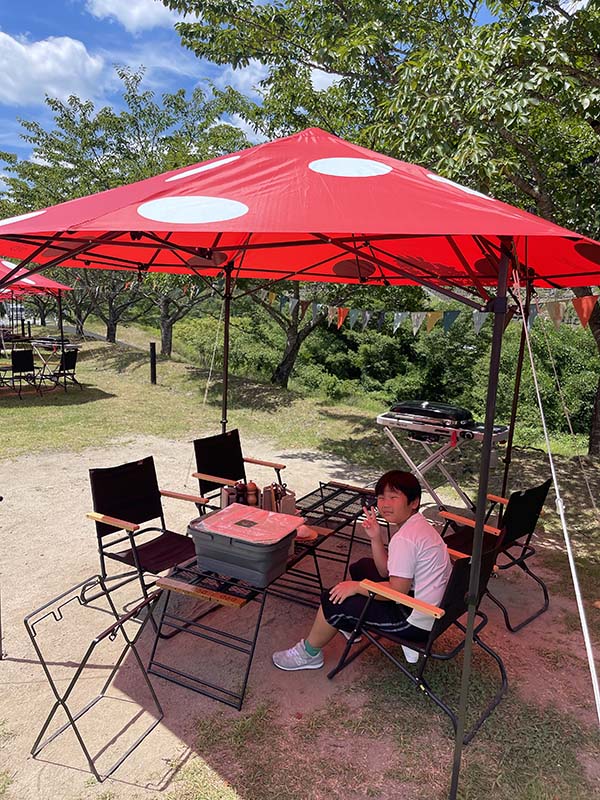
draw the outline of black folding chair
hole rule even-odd
[[[518,567],[541,587],[543,595],[543,605],[516,625],[511,622],[508,610],[488,588],[487,595],[502,611],[507,629],[513,632],[517,632],[545,612],[549,606],[549,598],[547,586],[541,578],[532,571],[527,562],[536,552],[531,542],[552,481],[549,479],[542,484],[526,490],[513,492],[508,499],[493,495],[487,495],[492,504],[485,519],[488,520],[495,507],[500,504],[504,509],[499,516],[498,525],[503,531],[501,555],[507,560],[497,563],[498,571]],[[463,528],[443,537],[448,546],[470,555],[472,548],[472,530],[474,522],[447,512],[440,512],[440,516],[444,517],[450,523],[458,521]]]
[[[35,366],[33,349],[18,349],[14,348],[11,352],[11,377],[10,379],[12,387],[17,389],[19,398],[23,397],[22,394],[23,383],[33,387],[39,393],[41,393],[40,382],[40,370]]]
[[[107,580],[121,580],[115,588],[135,579],[139,579],[144,596],[148,597],[148,590],[154,583],[145,581],[145,572],[155,575],[195,557],[195,548],[191,538],[167,529],[161,500],[163,496],[189,501],[202,505],[206,501],[201,497],[159,489],[153,457],[149,457],[114,467],[90,469],[90,479],[94,511],[87,514],[88,518],[95,520],[102,575]],[[106,558],[113,559],[130,566],[135,569],[107,579]],[[141,523],[158,520],[159,525],[141,528]],[[148,540],[145,534],[159,534]],[[124,531],[125,535],[117,535]]]
[[[55,701],[30,751],[34,757],[68,728],[72,729],[81,747],[93,775],[100,783],[111,775],[132,752],[159,723],[163,716],[163,711],[139,655],[136,644],[150,615],[149,611],[159,596],[161,591],[154,592],[126,614],[120,617],[101,576],[93,576],[56,597],[31,613],[23,621],[54,696]],[[80,726],[79,720],[99,703],[104,708],[110,708],[109,715],[98,715],[97,729],[107,737],[113,718],[115,698],[108,693],[127,655],[133,656],[127,666],[127,674],[131,675],[131,667],[136,667],[147,690],[148,708],[128,715],[128,719],[103,747],[99,747],[97,741],[92,748],[85,741],[92,733],[88,719]],[[90,641],[80,661],[57,661],[48,654],[48,647],[71,640],[55,628],[62,625],[80,608],[86,609],[86,617],[108,611],[108,625]],[[141,718],[147,712],[153,719],[112,765],[99,771],[98,761],[117,739],[133,736]],[[77,711],[72,711],[71,704],[84,692],[88,696],[93,693],[94,677],[102,675],[98,657],[112,646],[112,663],[106,664],[107,673],[99,692]],[[67,722],[44,739],[56,714],[62,708]],[[128,632],[128,622],[148,607],[148,612],[133,636]],[[63,668],[71,668],[70,677],[65,682]],[[81,652],[80,637],[71,645]],[[99,597],[106,602],[99,604]]]
[[[78,355],[78,349],[68,349],[61,353],[60,362],[56,369],[47,371],[43,375],[43,380],[48,380],[56,386],[62,383],[65,391],[67,391],[67,383],[79,386],[82,391],[83,387],[77,379],[75,374]]]
[[[193,444],[195,453],[197,471],[192,475],[199,480],[200,494],[210,500],[214,505],[208,504],[209,508],[219,507],[219,502],[215,502],[220,496],[220,490],[225,486],[232,486],[239,481],[246,482],[245,464],[248,463],[272,468],[276,474],[278,483],[281,484],[281,470],[286,468],[284,464],[266,461],[243,456],[238,429],[223,433],[194,440]]]
[[[368,599],[358,622],[348,641],[337,665],[327,676],[332,678],[371,645],[375,645],[417,688],[429,696],[443,712],[448,715],[456,733],[458,718],[456,712],[444,701],[423,674],[430,660],[451,660],[464,649],[466,628],[460,619],[468,611],[467,602],[471,564],[471,558],[455,552],[456,559],[442,600],[439,607],[424,604],[412,597],[381,586],[375,582],[366,580],[361,582],[361,586],[368,591]],[[364,621],[370,604],[377,601],[376,597],[394,601],[409,607],[416,608],[434,617],[435,621],[427,640],[421,643],[405,639],[400,635],[382,632]],[[478,609],[476,613],[480,621],[474,628],[473,643],[494,659],[500,674],[500,687],[472,725],[464,734],[463,744],[470,742],[485,720],[500,702],[507,689],[507,678],[504,665],[499,655],[479,637],[487,622],[487,616]],[[478,603],[484,593],[498,554],[500,540],[494,535],[484,534],[484,538],[478,597]],[[419,657],[415,672],[411,671],[383,642],[401,645],[418,653]],[[463,635],[458,644],[449,651],[433,652],[433,645],[451,627],[457,628]],[[361,634],[367,641],[361,646],[353,646],[355,641]]]

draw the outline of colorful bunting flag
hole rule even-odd
[[[597,296],[591,295],[586,295],[588,296],[573,298],[572,302],[574,306],[583,327],[587,327],[589,320],[597,301]]]
[[[566,303],[559,301],[546,303],[546,310],[556,329],[558,330],[563,320],[566,308]]]
[[[531,304],[529,310],[529,314],[528,318],[527,323],[528,330],[531,330],[539,313],[539,310],[536,304]]]
[[[442,311],[433,311],[427,313],[427,317],[426,330],[429,333],[440,319],[442,318]]]
[[[393,331],[394,335],[398,329],[403,322],[408,318],[408,312],[394,312]]]
[[[372,314],[372,312],[367,310],[363,310],[362,315],[362,327],[363,331],[365,330],[368,324]]]
[[[349,308],[345,307],[338,307],[337,312],[337,329],[339,330],[343,324],[349,312]]]
[[[335,321],[337,314],[337,307],[335,306],[328,306],[328,313],[327,317],[328,325],[330,325]]]
[[[413,335],[416,336],[426,316],[426,312],[412,312],[410,315],[411,318]]]
[[[352,308],[349,312],[348,323],[352,330],[357,321],[361,313],[359,309]]]
[[[300,302],[300,317],[301,321],[303,319],[310,304],[310,301],[303,300],[301,301]]]
[[[488,317],[488,312],[477,311],[473,311],[473,322],[475,333],[478,334]]]
[[[290,314],[293,314],[295,309],[298,304],[298,299],[294,297],[290,297],[289,300],[289,306]]]
[[[447,333],[460,314],[460,311],[456,310],[448,310],[443,312],[443,327],[445,332]]]
[[[267,298],[267,302],[272,306],[276,298],[276,296],[275,292],[270,291],[272,292],[268,292]]]
[[[311,305],[312,320],[314,324],[315,323],[319,315],[320,305],[316,302],[312,302]]]

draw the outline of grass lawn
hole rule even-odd
[[[171,800],[332,800],[363,797],[441,800],[447,793],[452,744],[448,721],[424,695],[416,693],[380,656],[366,655],[358,678],[346,693],[332,692],[332,700],[316,711],[290,719],[282,715],[277,700],[252,700],[242,714],[225,713],[216,705],[214,715],[196,720],[197,740],[194,753],[163,796]],[[73,451],[145,435],[181,439],[219,431],[221,382],[215,381],[205,394],[207,374],[180,361],[158,360],[158,386],[149,384],[148,333],[137,330],[130,336],[139,349],[97,342],[84,344],[76,373],[85,388],[51,391],[43,396],[0,397],[0,412],[4,434],[0,439],[0,458],[44,451]],[[539,667],[557,673],[567,665],[585,675],[586,666],[581,657],[574,666],[560,643],[577,628],[572,611],[566,611],[550,645],[532,647],[526,676],[517,676],[507,697],[465,752],[460,794],[462,800],[584,800],[599,796],[600,742],[597,729],[558,703],[542,704],[527,688]],[[230,385],[230,421],[248,436],[267,438],[282,447],[316,451],[382,471],[398,462],[373,420],[378,410],[308,398],[258,382],[233,378]],[[600,552],[596,511],[588,505],[577,459],[565,456],[556,459],[569,519],[573,526],[584,593],[588,599],[598,596]],[[540,555],[553,598],[571,598],[572,590],[556,515],[550,512],[543,521],[550,542],[555,544]],[[545,479],[547,470],[542,452],[530,450],[515,454],[517,473],[525,485]],[[457,697],[460,677],[456,662],[434,666],[436,686]],[[464,448],[461,483],[472,490],[476,483],[477,449]],[[471,695],[475,704],[489,691],[489,675],[484,665],[473,670]],[[118,800],[135,797],[116,782],[110,789],[92,788],[84,800],[102,797]],[[364,748],[381,753],[379,773],[365,769]],[[587,462],[592,491],[600,497],[600,468]],[[0,771],[0,797],[11,798],[11,773]],[[596,639],[600,634],[600,613],[590,605],[590,624]],[[510,635],[501,630],[504,653],[511,649]],[[529,640],[525,631],[514,638],[520,647]],[[543,618],[528,630],[543,629]]]

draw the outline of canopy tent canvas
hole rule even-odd
[[[209,277],[226,271],[225,316],[228,320],[232,277],[350,283],[376,285],[421,284],[453,296],[473,307],[495,312],[478,498],[459,724],[455,744],[451,797],[456,797],[469,679],[473,631],[501,343],[507,307],[507,290],[520,286],[565,287],[600,283],[600,244],[416,166],[361,148],[315,128],[299,134],[112,190],[0,221],[0,256],[16,258],[32,274],[54,265],[195,274]],[[0,279],[0,288],[16,280],[16,270]]]
[[[66,291],[71,291],[72,287],[66,285],[53,280],[42,274],[30,275],[26,269],[13,272],[18,265],[5,260],[0,260],[0,280],[11,272],[16,281],[11,282],[10,289],[1,289],[0,294],[5,293],[12,292],[19,295],[30,294],[43,294],[58,295],[59,292]]]

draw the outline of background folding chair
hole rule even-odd
[[[266,461],[243,456],[239,434],[239,430],[235,429],[224,433],[194,440],[193,444],[195,453],[197,471],[192,476],[199,479],[200,494],[213,502],[213,506],[209,504],[209,508],[219,507],[220,490],[225,486],[232,486],[239,481],[246,482],[245,464],[248,463],[271,468],[275,471],[278,483],[282,484],[280,471],[285,468],[284,464]]]
[[[22,395],[23,382],[33,387],[39,393],[41,393],[40,384],[40,370],[36,368],[34,361],[34,354],[32,349],[20,349],[14,348],[11,352],[11,385],[18,390],[19,399]]]
[[[145,597],[154,582],[146,583],[144,573],[157,574],[196,556],[192,538],[171,531],[166,528],[161,496],[169,497],[204,504],[204,498],[159,489],[153,457],[149,456],[141,460],[109,468],[90,469],[90,480],[94,510],[86,516],[95,521],[102,575],[107,580],[106,560],[113,559],[134,568],[134,570],[114,576],[108,580],[124,579],[114,589],[138,577]],[[159,525],[141,528],[142,523],[158,520]],[[144,534],[159,534],[148,540]],[[124,531],[125,535],[117,535]]]
[[[76,378],[75,373],[78,355],[78,349],[69,349],[61,353],[60,362],[56,369],[45,372],[43,376],[43,380],[49,380],[57,387],[61,382],[66,392],[68,383],[79,386],[82,391],[83,387]]]
[[[51,742],[68,728],[72,729],[82,749],[91,771],[99,782],[111,775],[163,718],[163,712],[135,645],[151,613],[147,614],[132,638],[125,626],[144,609],[153,605],[161,591],[156,591],[123,616],[119,615],[103,580],[98,576],[94,576],[63,593],[28,615],[23,621],[54,696],[55,701],[33,745],[31,752],[34,758]],[[128,653],[133,656],[126,668],[129,674],[132,665],[137,668],[148,691],[152,720],[118,759],[100,772],[97,764],[102,755],[123,734],[136,730],[141,713],[137,710],[132,720],[130,716],[120,731],[100,748],[96,741],[91,749],[83,738],[91,735],[90,724],[80,727],[79,720],[103,700],[115,703],[115,698],[107,694]],[[68,660],[61,662],[48,656],[47,649],[52,645],[69,639],[54,629],[56,625],[61,625],[81,607],[92,617],[94,611],[108,611],[112,622],[92,639],[79,662]],[[109,671],[99,692],[76,712],[69,705],[76,702],[75,697],[83,690],[87,699],[92,690],[94,676],[100,676],[98,661],[99,648],[112,648],[113,664],[106,667]],[[64,712],[67,722],[43,739],[59,709]],[[107,736],[114,715],[106,713],[98,718],[98,730]],[[65,683],[60,666],[72,666],[71,677]],[[81,642],[78,636],[72,647],[81,651]],[[105,601],[105,608],[99,608],[97,601],[101,596]],[[89,663],[94,654],[94,664]]]
[[[502,611],[506,626],[512,632],[517,632],[545,612],[549,606],[549,599],[547,587],[542,579],[532,571],[526,562],[537,552],[530,544],[549,490],[551,479],[540,485],[523,491],[513,492],[508,499],[493,495],[487,495],[492,504],[486,517],[487,521],[498,503],[501,507],[498,523],[503,532],[501,555],[507,560],[497,563],[498,571],[518,567],[541,587],[543,594],[543,605],[515,626],[511,621],[508,610],[497,597],[487,590],[487,595]],[[449,547],[470,554],[472,550],[473,530],[474,522],[448,512],[440,512],[440,516],[451,522],[457,522],[462,526],[461,530],[443,537]]]
[[[327,677],[332,678],[371,645],[375,645],[418,689],[425,692],[450,719],[456,732],[458,718],[456,713],[435,691],[423,674],[430,660],[451,660],[464,649],[466,628],[459,619],[468,611],[467,603],[471,563],[471,558],[459,553],[451,553],[455,558],[451,574],[439,608],[368,580],[361,581],[361,586],[368,591],[368,599],[356,627],[347,643],[338,663]],[[377,602],[377,596],[420,610],[434,617],[434,624],[426,641],[420,644],[399,635],[381,631],[364,621],[371,602]],[[465,733],[463,743],[467,745],[493,710],[500,702],[507,689],[507,678],[505,668],[501,658],[491,647],[482,641],[479,634],[487,623],[487,616],[478,609],[476,613],[480,620],[474,629],[473,642],[496,662],[500,675],[500,687],[476,720]],[[478,605],[485,590],[496,560],[501,539],[491,534],[484,534],[478,597]],[[386,640],[417,652],[419,656],[416,672],[412,671],[385,646]],[[450,651],[432,652],[433,644],[451,627],[457,628],[463,635],[459,643]],[[352,645],[361,634],[367,640],[363,646]]]

